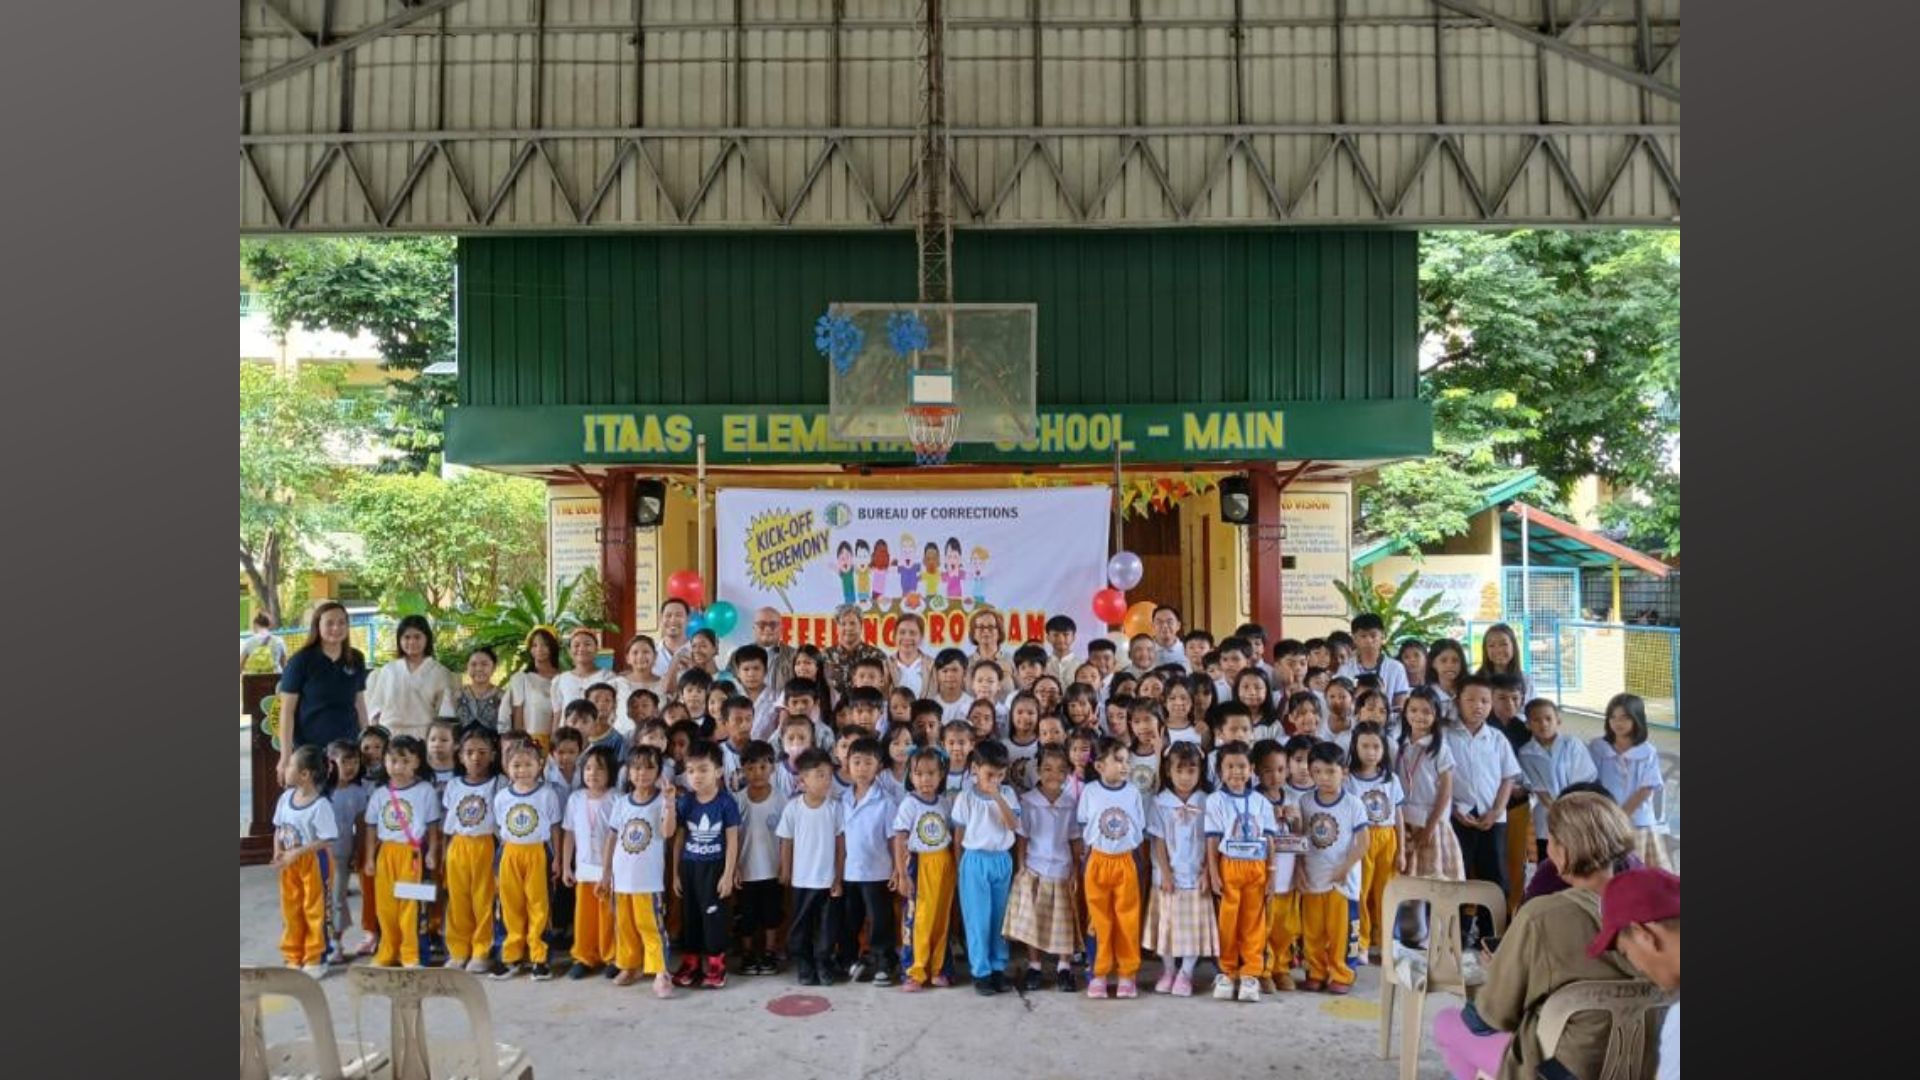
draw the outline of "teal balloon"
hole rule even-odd
[[[723,638],[730,634],[738,625],[738,609],[729,602],[722,600],[713,603],[705,612],[705,625],[719,637]]]
[[[687,623],[687,633],[691,635],[707,627],[706,612],[696,611],[689,616]]]

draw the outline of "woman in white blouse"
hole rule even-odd
[[[400,620],[397,629],[398,657],[373,672],[366,693],[369,721],[387,727],[394,737],[403,734],[424,738],[428,726],[435,717],[454,715],[454,697],[459,686],[452,672],[434,659],[432,626],[423,615],[409,615]]]
[[[551,696],[551,680],[562,671],[557,662],[561,650],[554,631],[539,626],[529,633],[526,643],[526,667],[511,677],[507,689],[507,705],[511,714],[511,729],[532,734],[543,747],[552,723]]]

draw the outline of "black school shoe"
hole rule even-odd
[[[815,987],[823,985],[819,976],[811,967],[799,969],[797,977],[797,985]]]
[[[1056,981],[1056,987],[1058,991],[1070,993],[1078,992],[1079,988],[1077,977],[1071,969],[1062,969],[1057,972]]]
[[[610,980],[615,979],[619,976],[620,972],[618,968],[615,964],[609,963],[602,969],[601,975],[605,978]]]
[[[994,971],[990,977],[989,983],[993,992],[997,994],[1007,992],[1009,988],[1009,982],[1004,972]]]
[[[531,971],[531,976],[533,981],[545,981],[549,980],[553,977],[553,973],[548,964],[543,962],[533,964]]]
[[[1029,966],[1024,973],[1022,981],[1022,991],[1031,993],[1042,989],[1042,979],[1038,967]]]
[[[873,973],[872,984],[877,987],[890,987],[896,984],[897,979],[894,971],[886,966],[882,966]]]
[[[982,996],[994,996],[996,992],[990,979],[979,979],[974,981],[974,988],[977,995]]]

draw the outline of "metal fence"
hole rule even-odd
[[[1557,701],[1563,709],[1600,716],[1615,693],[1633,693],[1645,700],[1649,724],[1672,729],[1680,728],[1681,655],[1680,632],[1677,628],[1625,625],[1553,617],[1515,618],[1509,622],[1525,643],[1523,665],[1539,694]],[[1463,641],[1470,653],[1473,666],[1479,666],[1484,635],[1492,622],[1468,621]]]
[[[391,637],[396,620],[376,615],[358,615],[349,618],[349,641],[372,663],[379,663],[381,641]],[[304,626],[276,628],[272,634],[284,643],[290,654],[305,642],[308,629]],[[270,671],[267,654],[264,649],[251,659],[248,670]],[[246,630],[239,633],[239,641],[244,642],[253,635]]]

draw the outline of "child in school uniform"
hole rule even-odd
[[[369,787],[361,782],[361,759],[357,745],[350,739],[338,739],[327,747],[327,757],[336,782],[328,797],[335,816],[336,832],[330,849],[332,856],[329,909],[329,929],[334,939],[326,957],[329,964],[346,965],[351,959],[345,947],[345,933],[350,924],[346,902],[348,883],[358,866],[360,823],[364,817]],[[370,908],[372,901],[370,897],[363,901]]]
[[[336,870],[331,853],[337,832],[334,810],[325,793],[332,774],[327,757],[316,745],[303,745],[289,755],[284,777],[288,790],[282,792],[273,814],[274,838],[273,866],[278,870],[284,928],[280,946],[288,967],[297,968],[316,979],[326,975],[324,960],[333,939],[327,927],[331,882]]]
[[[956,879],[952,841],[950,798],[944,791],[946,768],[944,751],[931,746],[917,748],[909,760],[910,790],[896,809],[892,824],[893,890],[905,899],[901,991],[916,992],[929,985],[944,987],[951,984],[943,969],[947,948],[948,926]]]
[[[1269,739],[1255,743],[1250,753],[1261,796],[1267,801],[1276,829],[1267,868],[1265,976],[1260,982],[1260,991],[1269,993],[1295,990],[1292,974],[1297,948],[1302,936],[1300,896],[1295,889],[1297,842],[1302,834],[1298,807],[1287,783],[1288,759],[1283,743]]]
[[[548,844],[560,822],[561,806],[553,788],[541,779],[541,757],[536,746],[517,746],[506,761],[508,783],[495,794],[493,809],[501,846],[497,870],[500,919],[506,931],[499,962],[490,973],[496,978],[509,978],[529,969],[535,982],[551,979],[546,937],[551,911],[550,880],[554,874]]]
[[[1081,946],[1082,926],[1077,907],[1076,870],[1071,844],[1076,797],[1066,784],[1073,767],[1064,746],[1043,745],[1037,759],[1035,788],[1021,796],[1020,827],[1016,842],[1015,861],[1018,866],[1010,889],[1004,935],[1027,946],[1028,960],[1022,990],[1032,992],[1041,989],[1041,966],[1049,953],[1056,961],[1055,988],[1070,993],[1077,989],[1070,958]]]
[[[1504,893],[1508,892],[1507,847],[1507,809],[1510,796],[1522,776],[1509,737],[1491,725],[1492,689],[1488,677],[1476,674],[1463,679],[1456,701],[1460,726],[1448,735],[1454,758],[1453,819],[1468,879],[1494,882]],[[1481,908],[1466,932],[1469,944],[1494,933],[1490,915]]]
[[[1653,798],[1664,786],[1658,751],[1650,742],[1643,698],[1623,692],[1610,699],[1606,712],[1606,734],[1588,743],[1599,781],[1632,820],[1638,843],[1637,853],[1647,866],[1665,870],[1671,868],[1655,812]]]
[[[788,798],[773,784],[777,758],[772,744],[754,739],[742,754],[739,776],[745,783],[737,795],[741,816],[738,898],[735,905],[738,932],[742,945],[744,975],[769,975],[779,971],[774,941],[784,922],[785,897],[779,881],[779,840],[776,830]]]
[[[613,906],[615,915],[617,986],[631,986],[647,975],[653,977],[653,991],[658,998],[670,998],[674,986],[667,972],[667,910],[665,900],[668,850],[678,825],[675,793],[659,785],[661,753],[654,747],[641,745],[629,751],[626,770],[629,790],[626,795],[616,798],[607,819],[601,863],[611,871],[594,887],[603,902]]]
[[[574,913],[569,980],[585,979],[604,967],[612,973],[616,938],[614,906],[602,898],[596,886],[605,879],[609,870],[603,860],[609,834],[609,815],[618,798],[616,782],[620,770],[611,749],[600,745],[587,752],[579,766],[583,787],[565,797],[559,862],[562,868],[562,882],[573,894]]]
[[[354,956],[371,957],[378,951],[379,931],[375,878],[368,855],[365,823],[368,819],[363,816],[355,820],[356,844],[356,858],[352,868],[360,877],[361,899],[361,927],[364,937],[354,951]],[[391,738],[390,732],[383,726],[374,724],[361,731],[358,744],[361,760],[361,787],[365,793],[367,803],[388,784],[385,768],[385,757]]]
[[[896,941],[894,903],[888,887],[892,876],[892,824],[898,802],[880,782],[883,747],[877,738],[861,736],[843,740],[850,786],[839,794],[846,853],[842,881],[839,962],[852,982],[872,981],[875,986],[886,987],[896,982],[898,950]],[[862,953],[859,940],[863,930],[867,931],[867,949]]]
[[[1551,806],[1572,784],[1596,781],[1598,774],[1592,753],[1576,740],[1561,737],[1558,706],[1546,699],[1537,698],[1527,704],[1525,711],[1530,738],[1516,753],[1532,799],[1531,813],[1536,862],[1546,861],[1547,813]],[[1509,845],[1524,843],[1526,838],[1509,835]]]
[[[1429,686],[1414,687],[1403,706],[1401,739],[1395,753],[1395,771],[1405,792],[1403,811],[1406,823],[1406,844],[1398,859],[1398,873],[1449,880],[1465,880],[1464,867],[1457,839],[1448,821],[1451,810],[1455,763],[1447,739],[1438,692]]]
[[[1379,722],[1364,719],[1354,726],[1346,783],[1347,790],[1360,799],[1367,812],[1367,830],[1361,870],[1359,946],[1353,958],[1357,964],[1379,959],[1384,946],[1385,935],[1382,907],[1385,887],[1394,875],[1399,851],[1404,850],[1404,789],[1394,773],[1391,752]]]
[[[1233,742],[1223,745],[1217,754],[1222,783],[1206,799],[1205,826],[1208,874],[1211,887],[1219,896],[1219,969],[1212,996],[1217,1000],[1236,1000],[1235,979],[1239,1002],[1259,1002],[1265,950],[1269,937],[1267,903],[1270,839],[1280,831],[1270,800],[1256,789],[1250,751],[1245,743]]]
[[[1012,851],[1019,826],[1019,794],[1003,784],[1007,770],[1007,749],[997,741],[987,741],[975,749],[971,760],[972,781],[956,798],[951,812],[956,846],[960,847],[959,892],[969,960],[976,992],[986,996],[1009,989],[1004,969],[1010,960],[1003,928],[1013,873]]]
[[[1360,862],[1366,852],[1367,812],[1359,798],[1346,790],[1342,751],[1330,742],[1315,745],[1308,761],[1315,789],[1301,798],[1298,804],[1309,846],[1296,871],[1301,900],[1307,978],[1301,989],[1343,995],[1351,991],[1355,976],[1347,960],[1354,953],[1359,924]]]
[[[447,905],[446,928],[449,963],[475,973],[487,973],[494,927],[496,824],[493,814],[495,796],[502,785],[494,759],[492,743],[482,729],[470,730],[460,745],[461,774],[447,781],[441,792],[442,822],[437,860],[445,869]]]
[[[1161,956],[1164,967],[1154,991],[1181,997],[1191,996],[1195,968],[1200,958],[1219,955],[1219,938],[1215,924],[1212,900],[1214,894],[1206,868],[1206,819],[1210,787],[1204,783],[1202,754],[1196,744],[1179,742],[1168,749],[1164,779],[1151,807],[1147,831],[1152,845],[1153,885],[1147,905],[1145,947]]]
[[[1008,730],[1005,747],[1009,761],[1009,781],[1017,793],[1023,794],[1034,787],[1034,768],[1040,745],[1039,729],[1042,709],[1037,698],[1030,690],[1020,690],[1013,695],[1008,704]]]
[[[432,881],[442,805],[431,783],[420,775],[426,768],[426,746],[418,737],[396,736],[388,744],[385,757],[386,784],[370,795],[365,823],[367,829],[363,844],[367,871],[373,875],[379,925],[378,947],[373,960],[374,967],[421,966],[426,934],[423,905],[419,900],[401,898],[394,892],[397,884],[417,885]]]
[[[1145,810],[1137,790],[1128,782],[1129,756],[1127,745],[1106,736],[1096,746],[1094,764],[1099,780],[1084,787],[1075,814],[1081,833],[1073,840],[1076,861],[1084,865],[1085,894],[1095,945],[1089,962],[1088,997],[1106,999],[1111,975],[1117,978],[1116,996],[1123,999],[1138,997],[1136,978],[1140,964],[1141,898],[1135,855],[1145,837]]]
[[[789,953],[794,962],[799,986],[831,985],[835,979],[833,951],[836,932],[834,899],[841,895],[845,852],[842,804],[833,794],[831,757],[816,749],[804,752],[796,763],[801,787],[785,805],[776,832],[781,841],[781,883],[791,889],[791,914],[787,936]]]
[[[570,633],[567,640],[567,650],[572,663],[572,668],[554,676],[550,683],[550,706],[554,728],[560,727],[565,720],[567,707],[577,700],[586,700],[589,686],[617,677],[599,669],[596,662],[599,645],[597,636],[593,630],[579,628]]]

